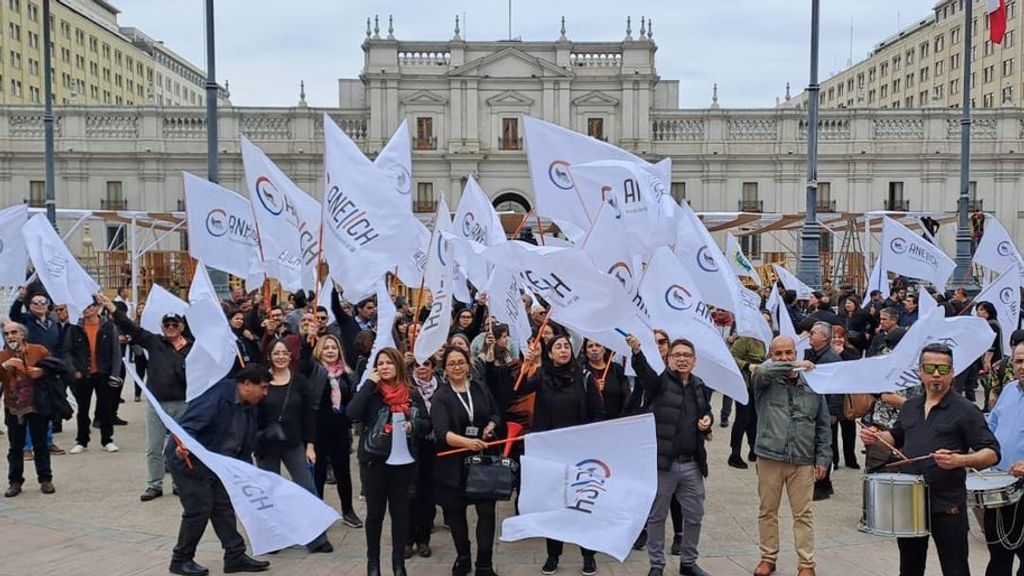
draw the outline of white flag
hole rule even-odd
[[[870,303],[871,297],[871,291],[876,290],[880,291],[883,299],[888,299],[890,295],[890,286],[888,280],[887,273],[882,269],[881,254],[879,254],[869,277],[868,283],[861,306],[865,307]]]
[[[490,280],[486,288],[490,314],[499,322],[508,325],[510,338],[515,342],[519,350],[527,350],[529,346],[531,331],[527,313],[521,297],[520,285],[515,274],[502,267],[494,267]]]
[[[809,338],[809,333],[802,336],[798,335],[788,311],[777,289],[773,286],[765,307],[771,314],[779,335],[789,336],[794,341],[796,346],[797,358],[803,358],[805,350],[810,349]]]
[[[22,234],[29,256],[37,274],[50,296],[53,303],[67,305],[71,322],[77,322],[83,310],[94,302],[93,295],[99,291],[100,287],[88,274],[77,261],[42,212],[29,219],[22,229]]]
[[[241,142],[244,169],[265,263],[267,276],[277,279],[286,290],[295,291],[300,289],[314,290],[316,286],[316,266],[319,247],[320,205],[291,181],[267,156],[264,152],[243,136]]]
[[[264,276],[263,271],[264,266],[260,256],[255,219],[251,203],[245,198],[219,185],[198,177],[187,172],[183,172],[189,251],[193,258],[204,261],[207,265],[244,279],[249,288],[262,284]]]
[[[26,204],[17,204],[0,211],[0,286],[7,287],[17,287],[25,284],[28,255],[22,230],[26,225],[28,218],[28,208]]]
[[[918,235],[902,224],[888,217],[883,217],[883,228],[880,255],[884,271],[926,281],[934,285],[938,290],[943,290],[955,267],[955,262],[943,252],[941,248]]]
[[[424,287],[433,292],[439,291],[443,281],[443,277],[454,256],[453,244],[445,237],[444,232],[454,235],[452,229],[451,213],[445,199],[441,197],[437,204],[434,217],[434,231],[431,236],[424,273]]]
[[[784,267],[777,264],[772,265],[780,281],[786,290],[795,290],[798,300],[808,300],[811,296],[814,290],[803,282],[795,275],[790,272]]]
[[[380,350],[389,347],[395,347],[392,330],[397,314],[397,310],[390,296],[386,281],[382,279],[376,285],[377,305],[377,328],[374,343],[366,366],[357,383],[357,387],[362,385],[366,380],[370,371],[374,368],[372,364]]]
[[[636,163],[645,166],[653,166],[640,157],[607,143],[542,120],[524,116],[523,121],[528,161],[537,207],[538,215],[551,218],[569,238],[574,239],[583,235],[589,227],[595,214],[589,214],[585,207],[587,203],[575,185],[569,168],[574,165],[603,160],[617,160]],[[671,182],[671,163],[663,161],[655,165],[662,182]]]
[[[470,174],[453,219],[452,232],[457,239],[453,244],[454,255],[465,271],[469,281],[479,290],[487,284],[490,266],[481,255],[485,248],[507,241],[501,222],[493,206],[485,193]]]
[[[234,363],[237,354],[236,339],[231,329],[203,262],[198,261],[189,293],[189,307],[185,314],[190,329],[195,339],[193,345],[186,358],[186,402],[191,401],[201,395],[228,374]]]
[[[1001,273],[998,278],[991,283],[984,286],[974,299],[974,303],[989,302],[996,308],[997,318],[1001,331],[1001,343],[1003,355],[1011,355],[1010,339],[1012,332],[1016,330],[1020,321],[1020,278],[1015,265],[1011,264],[1008,268]]]
[[[732,233],[727,232],[726,237],[727,241],[726,246],[726,256],[737,276],[750,278],[756,285],[761,286],[761,281],[760,276],[752,264],[743,252],[739,242]]]
[[[140,327],[154,334],[162,334],[162,318],[168,314],[174,314],[184,317],[189,307],[188,303],[174,295],[155,282],[149,292],[139,323]]]
[[[408,124],[408,120],[403,120],[398,127],[387,144],[372,163],[389,176],[391,187],[394,191],[399,205],[412,213],[412,197],[411,193],[412,179],[412,157],[411,152],[412,146]]]
[[[414,355],[417,362],[422,362],[431,356],[445,344],[449,335],[452,319],[453,284],[456,273],[456,266],[454,258],[450,250],[442,248],[445,253],[442,259],[434,258],[442,261],[443,267],[439,277],[439,284],[436,289],[432,291],[433,300],[427,317],[420,326],[414,345]],[[431,267],[431,263],[427,262],[428,272]]]
[[[125,361],[126,369],[140,387],[155,412],[169,432],[178,438],[188,451],[218,477],[225,488],[235,512],[246,531],[254,555],[258,556],[295,545],[308,544],[329,528],[340,516],[335,509],[294,482],[276,473],[262,470],[249,463],[211,451],[193,438],[171,417],[167,414],[131,365]]]
[[[1012,265],[1017,269],[1021,284],[1024,285],[1024,261],[1008,233],[996,217],[986,214],[985,230],[981,240],[976,248],[973,258],[974,263],[979,264],[997,273],[1001,272]]]
[[[718,331],[712,326],[711,313],[690,273],[666,247],[654,252],[640,286],[640,292],[647,303],[651,318],[656,326],[667,331],[671,339],[683,337],[693,342],[697,359],[693,372],[709,386],[745,404],[749,401],[746,384],[728,347]],[[650,362],[650,356],[645,350],[645,356]]]
[[[545,537],[571,543],[608,554],[621,562],[627,557],[637,536],[645,525],[657,490],[657,450],[653,415],[647,414],[530,434],[525,438],[525,454],[522,458],[522,485],[519,503],[519,515],[503,520],[501,541],[516,541],[533,537]]]
[[[387,272],[399,267],[399,275],[406,284],[413,280],[418,284],[422,276],[422,265],[415,260],[426,258],[423,250],[430,235],[410,212],[396,207],[395,195],[389,192],[387,175],[369,162],[346,134],[325,113],[324,118],[325,158],[325,188],[322,213],[323,219],[324,255],[330,266],[331,277],[345,288],[346,297],[354,301],[373,294],[376,282]]]

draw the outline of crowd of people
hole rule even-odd
[[[509,430],[544,431],[643,413],[653,414],[656,431],[658,483],[646,527],[633,546],[649,554],[650,576],[661,576],[666,566],[665,523],[672,518],[671,555],[678,556],[681,576],[709,574],[698,565],[709,466],[705,442],[716,424],[730,430],[728,466],[743,470],[756,466],[760,560],[754,575],[772,575],[779,561],[779,509],[784,492],[791,507],[799,576],[815,574],[813,502],[833,495],[831,475],[841,467],[876,472],[901,459],[933,454],[902,469],[924,475],[930,485],[932,533],[945,574],[967,574],[966,470],[991,467],[1024,477],[1024,346],[1024,331],[1013,333],[1013,354],[1004,358],[995,307],[986,302],[972,303],[964,290],[932,295],[949,316],[971,312],[988,321],[994,333],[991,349],[968,369],[954,375],[950,348],[929,344],[919,356],[921,386],[878,395],[818,395],[802,375],[820,365],[889,354],[918,317],[918,289],[898,278],[888,299],[873,290],[865,307],[850,287],[826,284],[803,301],[779,284],[760,289],[764,302],[778,289],[791,323],[807,336],[808,348],[800,358],[796,339],[777,333],[770,345],[736,333],[732,315],[720,309],[711,315],[747,383],[751,400],[746,406],[723,399],[717,419],[712,406],[713,386],[692,373],[700,358],[686,334],[654,333],[666,370],[656,373],[634,334],[624,337],[633,354],[628,359],[549,320],[544,302],[523,296],[536,345],[520,350],[504,326],[491,319],[485,294],[456,307],[447,344],[421,363],[411,351],[427,309],[395,295],[396,318],[390,326],[378,325],[374,298],[348,303],[339,287],[330,287],[318,298],[299,292],[279,301],[236,285],[224,306],[239,356],[227,378],[187,404],[185,362],[193,343],[185,318],[172,312],[162,317],[159,334],[139,326],[144,306],[132,306],[123,290],[113,301],[101,292],[76,323],[70,323],[66,306],[54,306],[40,284],[21,289],[4,325],[0,366],[8,440],[8,498],[21,494],[29,449],[42,493],[55,493],[51,463],[52,433],[73,416],[77,428],[72,456],[87,452],[95,425],[103,451],[118,452],[114,436],[125,373],[121,360],[128,353],[160,407],[206,448],[280,474],[283,466],[294,483],[322,498],[328,484],[335,485],[345,526],[365,531],[368,576],[379,576],[385,514],[390,522],[392,572],[405,576],[407,558],[431,556],[431,534],[439,507],[457,553],[452,576],[495,576],[496,500],[471,497],[466,490],[464,457],[471,454],[502,453]],[[169,571],[201,576],[209,571],[195,561],[195,549],[209,520],[224,548],[225,572],[263,571],[270,563],[247,556],[226,491],[211,471],[170,438],[153,407],[146,414],[147,479],[139,500],[147,502],[163,496],[167,469],[184,511]],[[1017,505],[985,511],[984,525],[991,553],[988,575],[1010,574],[1021,530]],[[923,574],[929,538],[899,538],[901,575]],[[395,426],[402,426],[411,463],[389,465]],[[556,574],[564,542],[548,539],[542,574]],[[325,532],[307,544],[309,553],[331,553],[333,548]],[[584,576],[598,572],[595,551],[581,548]],[[365,500],[365,520],[355,512],[353,469]],[[373,352],[375,336],[389,333],[395,345]],[[1012,525],[1008,539],[995,538],[998,526]],[[522,444],[511,444],[511,458],[522,454]],[[476,511],[476,526],[471,530],[468,509]],[[459,448],[461,456],[438,455]]]

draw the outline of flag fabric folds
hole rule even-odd
[[[904,225],[888,217],[883,217],[883,228],[880,253],[883,274],[889,272],[926,281],[932,284],[942,291],[955,268],[955,262],[938,246],[929,242],[924,238],[914,233]]]
[[[795,291],[797,295],[797,300],[808,300],[813,293],[813,289],[800,280],[800,279],[785,268],[777,264],[772,264],[775,272],[785,289]]]
[[[759,275],[752,264],[743,252],[739,242],[732,233],[727,232],[726,237],[726,255],[734,271],[738,277],[747,277],[758,286],[761,286],[761,280]]]
[[[199,260],[189,292],[189,306],[185,314],[190,330],[194,337],[194,343],[185,361],[186,377],[186,401],[190,401],[198,397],[228,374],[238,353],[235,343],[236,339],[229,325],[218,297],[203,262]]]
[[[99,291],[100,287],[81,266],[58,235],[43,213],[38,213],[27,221],[22,230],[22,236],[30,259],[40,280],[48,292],[53,304],[67,304],[70,322],[77,322],[83,310],[94,302],[93,295]]]
[[[986,0],[986,14],[989,24],[990,36],[990,41],[994,44],[1001,44],[1007,29],[1007,0]]]
[[[515,541],[535,537],[544,537],[577,544],[582,547],[606,553],[622,562],[629,553],[636,538],[646,523],[657,489],[657,474],[655,424],[653,415],[646,414],[585,425],[529,434],[525,438],[525,455],[521,458],[522,473],[519,514],[502,521],[501,541]]]
[[[1020,281],[1017,269],[1015,265],[1006,269],[992,282],[984,286],[974,298],[974,303],[989,302],[996,308],[997,318],[1001,331],[1001,346],[1004,355],[1011,355],[1010,339],[1012,332],[1016,330],[1020,321]]]
[[[457,260],[465,271],[467,278],[478,290],[487,285],[490,267],[485,259],[479,256],[486,248],[507,241],[501,222],[490,200],[471,174],[467,179],[463,194],[452,220],[449,237]]]
[[[194,258],[203,261],[206,265],[244,279],[249,288],[263,284],[263,261],[260,256],[255,219],[251,203],[245,198],[217,184],[183,171],[189,254]]]
[[[377,328],[373,346],[364,370],[357,383],[357,388],[365,382],[370,371],[374,368],[373,363],[379,351],[385,348],[396,346],[391,328],[394,324],[398,312],[390,296],[386,282],[382,278],[376,285],[377,307]]]
[[[391,187],[397,200],[397,204],[410,212],[412,211],[412,197],[411,193],[412,181],[412,144],[407,120],[403,120],[399,125],[389,141],[374,160],[373,164],[388,175]]]
[[[504,268],[495,266],[493,270],[486,289],[490,313],[498,321],[509,326],[509,335],[520,351],[528,350],[531,331],[529,321],[521,296],[521,287],[516,275]]]
[[[998,219],[991,215],[986,215],[985,226],[985,231],[975,250],[973,258],[974,263],[979,264],[994,272],[999,273],[1011,266],[1016,268],[1021,285],[1024,285],[1024,261],[1009,234]]]
[[[184,317],[190,305],[171,293],[158,284],[154,283],[151,288],[147,297],[141,318],[139,320],[140,327],[154,334],[161,334],[163,316],[167,314],[175,314]]]
[[[0,286],[9,287],[16,287],[25,284],[28,257],[25,241],[22,231],[28,220],[28,208],[26,204],[17,204],[0,211]]]

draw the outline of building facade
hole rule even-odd
[[[935,107],[944,108],[960,108],[963,100],[963,66],[966,18],[964,2],[972,0],[939,0],[929,15],[877,44],[866,59],[822,82],[819,98],[821,108],[865,108],[886,109]],[[1020,0],[1006,0],[1007,30],[1001,44],[990,42],[985,0],[973,0],[971,60],[972,64],[971,99],[973,108],[1018,108],[1024,89],[1024,76],[1019,69],[1024,62],[1024,46],[1020,41],[1024,32],[1024,18],[1020,13]],[[806,106],[806,94],[801,94],[794,102],[800,106]]]
[[[52,84],[55,104],[118,107],[153,105],[178,106],[203,106],[205,101],[204,72],[135,28],[120,28],[117,21],[118,9],[106,0],[51,0]],[[43,101],[42,4],[40,0],[1,0],[0,5],[0,105],[41,105]],[[222,90],[221,99],[226,101],[227,93]]]
[[[646,20],[639,32],[614,43],[574,43],[563,30],[554,42],[466,42],[457,35],[444,42],[404,42],[371,27],[364,44],[365,66],[360,78],[340,80],[339,107],[326,110],[308,108],[303,101],[291,108],[221,108],[219,123],[222,185],[246,194],[238,137],[245,135],[263,148],[298,185],[317,198],[322,195],[323,115],[325,111],[372,156],[379,152],[401,120],[409,121],[413,139],[415,209],[431,213],[435,196],[443,193],[451,207],[459,202],[464,177],[472,174],[500,209],[524,211],[534,203],[523,140],[521,116],[529,114],[608,141],[654,162],[668,156],[673,159],[672,196],[702,212],[801,213],[805,196],[806,114],[802,109],[678,109],[678,82],[659,79],[655,65],[656,47]],[[149,106],[131,109],[67,105],[56,107],[56,194],[58,207],[96,209],[117,206],[130,210],[172,211],[181,209],[183,169],[204,176],[206,168],[206,122],[204,109]],[[893,210],[950,213],[955,210],[959,183],[959,115],[949,108],[916,109],[825,109],[821,113],[819,153],[819,212],[831,213]],[[972,205],[997,214],[1017,241],[1024,240],[1024,204],[1016,192],[1024,185],[1024,110],[981,110],[976,113],[972,151]],[[41,204],[43,191],[43,132],[40,107],[0,107],[0,202]],[[776,232],[743,240],[752,259],[796,251],[799,243],[796,233]],[[955,226],[942,227],[938,240],[952,254]]]

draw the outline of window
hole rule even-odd
[[[868,103],[870,104],[875,102],[876,98],[876,89],[872,89],[868,91]]]
[[[522,141],[518,134],[519,130],[518,118],[502,118],[502,131],[498,142],[500,150],[522,150]]]
[[[28,31],[27,35],[29,47],[35,49],[39,49],[39,36],[36,32]]]
[[[905,78],[905,85],[908,89],[914,86],[915,80],[915,75],[911,73],[912,74],[908,74]]]
[[[9,3],[9,9],[14,12],[20,13],[21,0],[9,0],[8,5]]]
[[[943,75],[944,71],[944,61],[940,60],[935,63],[935,76],[938,77]]]
[[[415,212],[430,212],[435,210],[435,202],[433,190],[433,184],[430,182],[417,182],[416,195],[413,208]]]
[[[95,62],[91,62],[89,63],[90,75],[95,76],[93,77],[98,76],[99,68],[98,69],[98,64]]]
[[[29,67],[29,71],[30,75],[35,76],[39,76],[39,63],[36,59],[28,58]]]
[[[1005,104],[1013,102],[1013,86],[1007,86],[1002,89],[1002,103]]]
[[[983,95],[982,107],[987,108],[992,108],[994,100],[992,93],[987,93]]]
[[[673,199],[676,203],[681,204],[686,200],[686,182],[672,182],[670,186],[670,192]]]
[[[925,82],[929,79],[930,67],[922,67],[919,72],[919,82]]]
[[[993,81],[994,77],[994,65],[988,66],[983,69],[983,83],[988,83]]]
[[[898,78],[892,81],[892,89],[894,93],[899,92],[901,89],[901,80]]]
[[[844,92],[844,87],[843,83],[840,82],[837,87],[837,94],[840,98],[843,96]]]
[[[10,22],[8,26],[8,35],[13,41],[20,42],[21,25]]]
[[[890,181],[888,184],[888,196],[885,208],[886,210],[897,211],[905,211],[909,210],[909,202],[904,200],[904,189],[903,182],[899,181]]]
[[[1006,3],[1005,8],[1006,12],[1006,16],[1008,20],[1014,18],[1016,13],[1015,6],[1015,2],[1010,1]]]
[[[896,71],[900,70],[902,58],[901,57],[901,56],[896,55],[898,56],[893,57],[892,61],[893,65],[893,70]]]
[[[835,202],[832,200],[831,195],[830,182],[818,182],[817,191],[817,199],[816,210],[819,212],[828,213],[835,212]]]
[[[989,56],[994,54],[995,49],[995,45],[990,41],[986,40],[984,44],[984,52],[985,56]]]
[[[887,62],[883,62],[880,66],[880,76],[885,78],[888,74],[888,64]]]
[[[29,181],[29,194],[28,203],[29,207],[38,208],[45,207],[45,181]]]
[[[1013,74],[1013,60],[1012,58],[1004,60],[1002,64],[1003,75],[1004,77],[1009,76]]]
[[[75,31],[75,40],[76,44],[81,45],[85,44],[85,35],[83,30],[76,28]]]
[[[940,35],[935,37],[934,42],[934,52],[936,53],[940,52],[944,50],[944,36]]]
[[[97,37],[89,35],[89,50],[95,54],[98,50],[98,42]]]
[[[761,234],[746,234],[739,237],[741,249],[749,259],[757,259],[761,258]]]
[[[13,96],[17,97],[21,97],[23,93],[22,88],[22,82],[19,80],[11,79],[11,89],[10,91]]]
[[[923,107],[927,105],[929,100],[928,99],[928,90],[924,90],[919,93],[918,98],[919,105]]]
[[[109,44],[103,43],[102,46],[102,54],[104,59],[108,61],[111,59],[111,48]]]
[[[871,83],[875,82],[876,78],[876,68],[873,67],[868,70],[868,82]]]
[[[908,51],[907,51],[905,55],[905,59],[907,64],[909,65],[914,63],[915,59],[915,51],[916,50],[912,49]]]
[[[880,98],[884,99],[888,97],[888,88],[889,88],[888,84],[883,84],[880,89]]]
[[[27,6],[27,11],[28,19],[34,22],[38,21],[39,15],[39,8],[35,4],[29,3]]]
[[[906,97],[904,103],[904,107],[908,108],[912,108],[914,105],[914,97],[915,96],[911,95]]]
[[[101,208],[109,210],[122,210],[126,209],[126,204],[123,192],[123,185],[121,181],[106,181],[106,193],[105,197],[101,202]]]
[[[1010,48],[1014,46],[1015,42],[1015,30],[1008,30],[1005,35],[1003,41],[1003,48]],[[1007,7],[1009,8],[1009,4]]]
[[[962,55],[958,54],[953,54],[950,58],[950,66],[951,70],[955,70],[959,69],[960,65],[960,56]]]
[[[959,79],[952,79],[949,84],[949,91],[950,95],[956,95],[960,93],[959,86]]]
[[[961,37],[961,31],[960,27],[956,27],[951,30],[950,36],[951,44],[954,45],[959,44]]]
[[[431,150],[436,149],[436,143],[433,132],[433,117],[417,117],[416,122],[416,136],[414,148],[418,150]],[[171,81],[168,78],[168,83]]]
[[[124,225],[108,225],[106,228],[106,247],[111,251],[123,251],[127,250],[127,243]]]
[[[937,101],[944,99],[944,85],[940,84],[933,87],[933,91],[932,98]]]
[[[758,182],[742,182],[741,197],[739,204],[739,211],[744,212],[762,212],[762,203],[758,197]]]
[[[931,46],[929,42],[924,42],[919,47],[922,58],[928,57],[930,53]]]
[[[587,132],[588,136],[601,140],[607,140],[604,131],[604,118],[587,118]]]
[[[10,60],[12,68],[17,69],[22,69],[22,61],[21,54],[12,50],[10,52]]]
[[[862,72],[857,75],[857,88],[859,89],[863,89],[865,82],[865,74]]]

